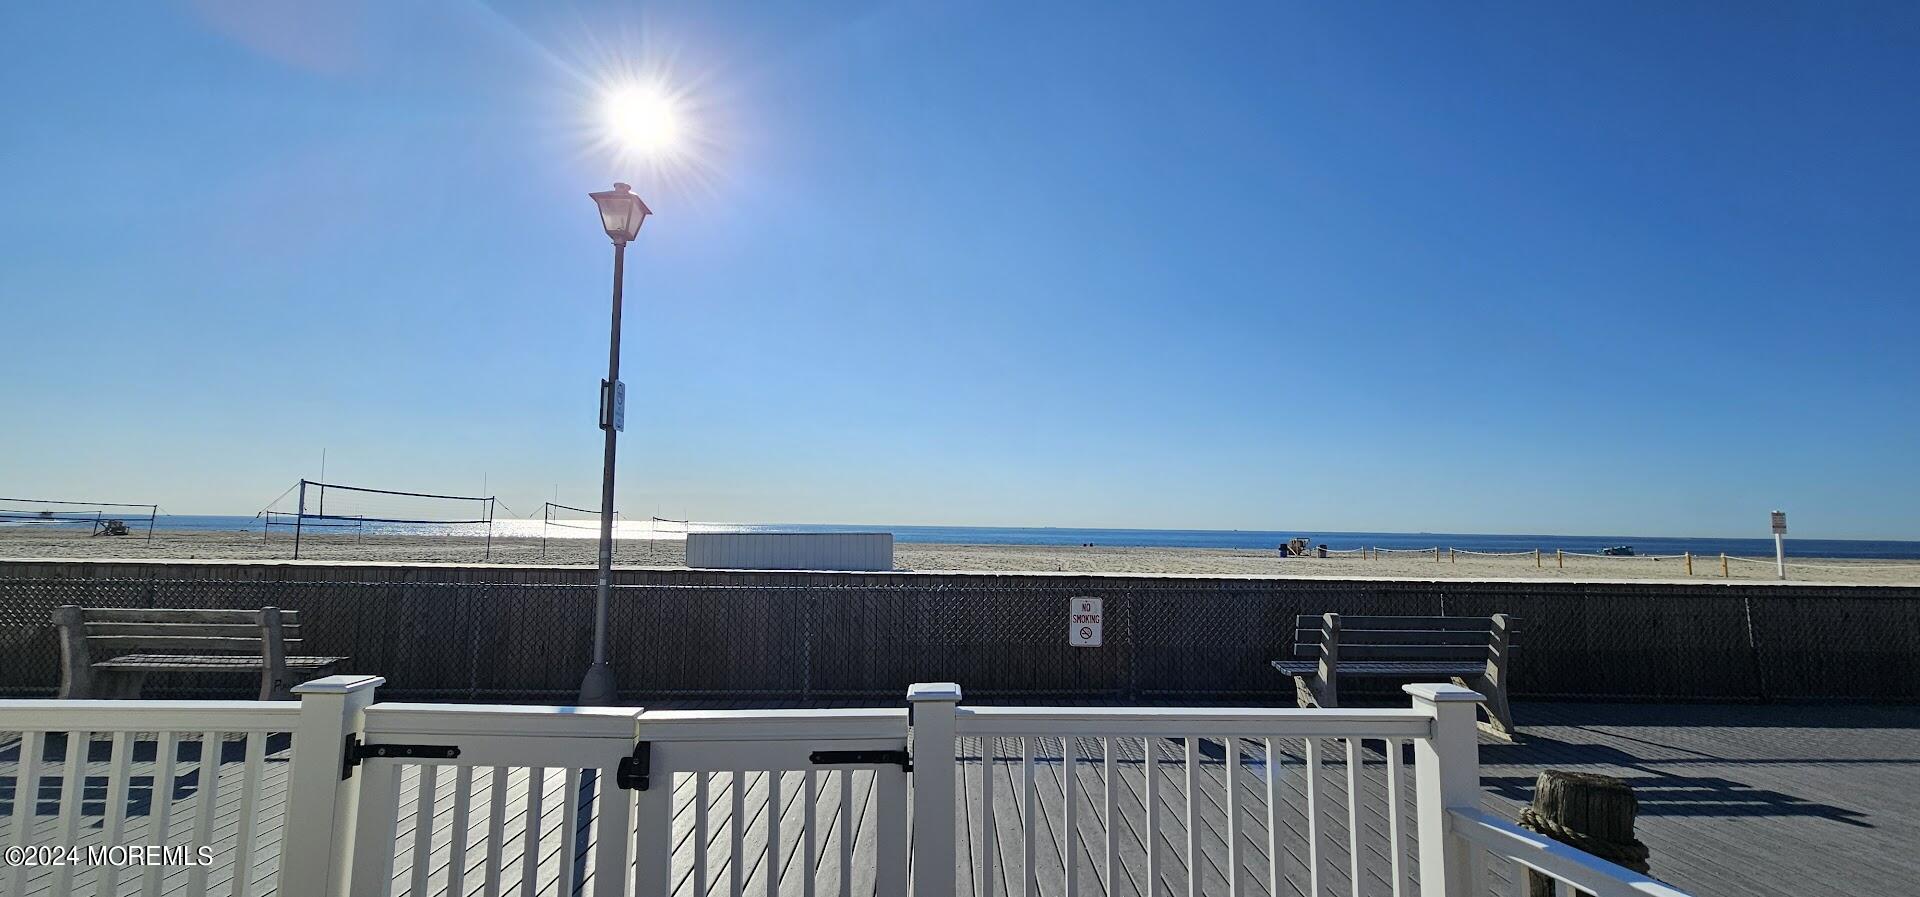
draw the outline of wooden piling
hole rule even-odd
[[[1531,805],[1521,811],[1520,826],[1638,872],[1648,875],[1650,850],[1635,837],[1634,827],[1638,804],[1631,787],[1623,779],[1597,774],[1548,769],[1539,773]],[[1527,870],[1529,893],[1533,897],[1553,897],[1556,893],[1555,879]]]

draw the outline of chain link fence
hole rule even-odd
[[[1920,588],[1528,582],[1279,580],[1094,577],[742,575],[622,573],[688,581],[617,585],[610,610],[609,653],[624,698],[635,701],[669,697],[818,701],[897,698],[914,681],[958,680],[973,699],[1291,703],[1293,684],[1268,664],[1289,654],[1296,616],[1324,614],[1483,616],[1500,611],[1518,618],[1513,672],[1515,696],[1537,698],[1696,700],[1829,699],[1912,700],[1920,697]],[[253,609],[268,606],[301,611],[303,642],[290,653],[349,656],[341,671],[385,675],[384,695],[397,699],[481,701],[571,701],[591,656],[594,587],[586,584],[534,582],[412,582],[42,578],[0,578],[0,695],[49,696],[58,686],[59,648],[52,617],[57,606]],[[155,674],[145,690],[149,697],[245,697],[257,687],[250,675]],[[1066,643],[1069,598],[1104,598],[1104,646],[1076,649]],[[1352,682],[1391,695],[1393,682]]]

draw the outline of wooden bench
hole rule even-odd
[[[1508,700],[1509,660],[1516,620],[1504,614],[1480,617],[1433,617],[1343,616],[1330,613],[1317,616],[1297,616],[1294,650],[1294,660],[1275,660],[1272,666],[1295,679],[1298,704],[1302,706],[1338,707],[1338,677],[1343,676],[1428,680],[1444,677],[1481,693],[1488,720],[1481,727],[1510,740],[1515,733]]]
[[[58,608],[53,618],[59,629],[62,658],[61,698],[138,698],[147,673],[157,671],[224,672],[259,672],[261,680],[260,700],[287,700],[296,681],[329,674],[346,657],[290,656],[287,652],[301,644],[299,612],[271,607],[253,610],[93,608],[65,605]]]

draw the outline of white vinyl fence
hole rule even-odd
[[[1601,897],[1686,897],[1670,887],[1520,829],[1481,810],[1473,692],[1450,685],[1408,686],[1409,708],[1344,710],[962,706],[957,684],[914,685],[904,709],[705,711],[374,703],[378,677],[336,676],[300,686],[298,702],[0,700],[0,840],[20,862],[0,867],[2,894],[416,895],[906,895],[941,897],[1101,893],[1473,897],[1488,893],[1490,869],[1506,870],[1506,885],[1525,894],[1524,866]],[[164,845],[182,852],[128,860],[126,846]]]

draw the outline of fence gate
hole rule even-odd
[[[341,773],[362,778],[352,832],[350,894],[361,895],[573,894],[615,897],[628,894],[635,791],[628,788],[645,754],[636,747],[637,708],[563,708],[385,703],[367,707],[363,732],[348,741]]]
[[[724,894],[885,895],[906,894],[908,722],[904,708],[794,711],[650,711],[639,724],[649,779],[639,793],[637,895],[708,894],[710,886],[725,881]]]

